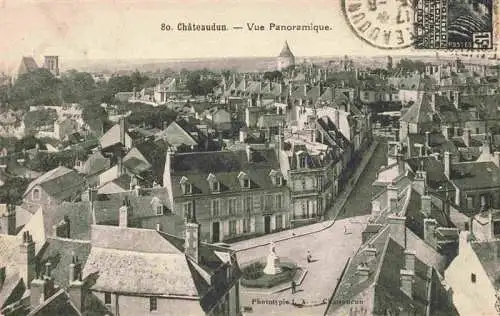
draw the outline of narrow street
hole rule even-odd
[[[347,199],[343,208],[338,214],[337,219],[339,219],[357,216],[370,214],[371,208],[371,203],[372,183],[375,181],[377,172],[381,166],[386,164],[386,159],[387,143],[384,139],[380,139],[379,144],[365,169],[361,175],[353,190]]]

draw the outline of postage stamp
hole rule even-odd
[[[414,38],[414,9],[412,1],[408,0],[342,0],[342,8],[346,19],[351,29],[359,38],[373,46],[382,49],[400,49],[409,47],[413,44]]]
[[[459,49],[488,50],[493,48],[494,41],[493,22],[494,15],[493,4],[493,0],[418,0],[415,9],[415,36],[414,47],[417,49]]]

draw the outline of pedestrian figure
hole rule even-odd
[[[348,225],[344,224],[344,234],[347,234],[347,226]]]
[[[310,251],[308,251],[307,258],[308,263],[311,263],[312,261],[312,254],[311,256]]]
[[[292,281],[291,284],[292,294],[295,294],[296,290],[296,285],[295,281]]]

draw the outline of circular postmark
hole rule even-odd
[[[373,46],[382,49],[400,49],[409,47],[413,44],[414,36],[414,11],[413,0],[342,0],[342,8],[346,19],[353,32],[361,39]]]

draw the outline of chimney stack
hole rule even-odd
[[[0,233],[2,233],[10,235],[16,235],[16,229],[17,231],[16,222],[16,212],[15,205],[9,204],[4,204],[0,206],[3,206],[6,211],[0,218]]]
[[[25,283],[27,288],[30,288],[31,281],[34,279],[35,273],[35,257],[36,255],[35,244],[32,238],[32,235],[26,230],[23,234],[23,240],[21,246],[20,244],[19,269],[20,269],[19,273],[21,277]]]
[[[55,225],[54,224],[53,230],[53,234],[55,237],[66,238],[71,238],[70,233],[71,232],[70,227],[70,221],[68,217],[69,216],[64,216],[64,219]]]
[[[335,126],[339,131],[340,129],[340,125],[339,127],[340,123],[340,114],[338,109],[334,109],[333,112],[334,110],[334,122]]]
[[[392,184],[389,184],[387,187],[387,204],[390,205],[390,201],[392,200],[396,200],[397,203],[398,197],[398,188]]]
[[[427,195],[422,195],[421,198],[421,212],[427,217],[429,217],[431,214],[431,196]]]
[[[73,304],[82,312],[84,312],[85,304],[85,298],[84,283],[82,280],[81,265],[78,260],[73,254],[72,262],[69,268],[69,286],[67,291]]]
[[[410,271],[415,271],[415,263],[416,253],[415,251],[406,249],[404,253],[405,259],[405,270]]]
[[[410,271],[403,269],[400,270],[401,280],[401,289],[405,294],[411,298],[413,298],[413,286],[415,273],[414,271]]]
[[[197,263],[199,262],[200,233],[200,224],[197,223],[196,218],[196,212],[193,208],[192,216],[188,218],[185,224],[185,242],[184,247],[185,255],[190,258]]]
[[[447,179],[450,179],[451,171],[451,160],[452,156],[450,152],[446,151],[444,154],[444,173]]]
[[[389,225],[390,233],[392,237],[400,246],[405,247],[406,247],[406,228],[405,223],[406,221],[406,217],[398,214],[390,214],[388,217],[388,221]]]
[[[360,279],[359,282],[364,282],[369,279],[370,270],[367,264],[365,263],[360,263],[357,267],[357,273]]]
[[[416,188],[418,193],[422,194],[421,195],[425,194],[427,185],[427,173],[426,171],[418,170],[417,169],[414,181],[414,185]]]
[[[46,261],[45,266],[45,270],[44,275],[38,278],[34,279],[31,283],[30,296],[31,308],[33,309],[51,297],[54,293],[54,280],[51,274],[51,263]]]
[[[434,244],[434,236],[435,230],[437,226],[438,225],[436,220],[432,218],[428,218],[424,219],[424,240],[428,242],[432,245]]]
[[[119,227],[128,227],[129,206],[127,200],[123,200],[123,204],[119,209]]]
[[[425,133],[425,148],[426,152],[429,150],[430,146],[430,133],[431,132],[427,131]]]
[[[454,107],[458,110],[459,110],[460,100],[460,95],[459,91],[453,91],[453,101]]]
[[[126,133],[125,117],[120,117],[119,123],[120,131],[120,143],[124,146],[126,145],[125,141],[126,135],[125,137]]]

